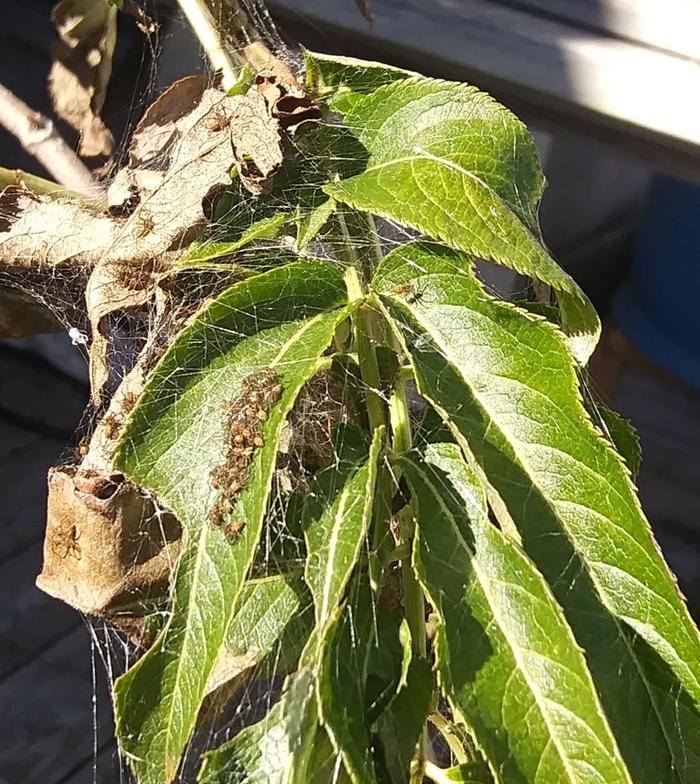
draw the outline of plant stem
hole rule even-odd
[[[357,238],[353,238],[342,210],[338,209],[335,214],[335,220],[339,230],[341,240],[341,245],[340,250],[346,261],[356,268],[361,275],[363,282],[367,283],[371,279],[372,273],[371,262],[363,255],[361,258],[356,249]]]
[[[82,192],[69,189],[53,181],[36,176],[19,169],[9,169],[0,166],[0,190],[8,186],[13,186],[27,190],[38,195],[44,195],[58,199],[67,199],[78,201],[99,211],[105,207],[105,200],[100,197],[94,197]]]
[[[32,109],[0,83],[0,124],[17,139],[28,152],[35,157],[58,182],[73,190],[95,197],[99,196],[102,190],[88,169],[58,133],[50,119]]]
[[[220,26],[217,22],[208,3],[204,0],[177,0],[180,6],[209,60],[213,69],[221,72],[223,89],[228,92],[236,83],[243,60],[232,56],[223,42],[224,38],[220,31]],[[237,20],[237,26],[242,29],[247,23],[247,17],[236,1],[229,13],[231,21],[239,14],[243,15]],[[234,29],[226,32],[234,33]]]
[[[430,761],[426,761],[423,770],[424,775],[437,784],[453,784],[453,780],[447,777],[445,770],[440,768]]]
[[[410,556],[401,562],[401,576],[406,619],[409,626],[414,652],[424,659],[427,653],[427,645],[425,619],[425,603],[422,590],[414,572]],[[397,376],[394,391],[390,399],[389,410],[390,421],[393,437],[392,447],[395,453],[400,454],[411,450],[412,440],[406,377]],[[410,501],[399,515],[399,547],[406,547],[411,554],[415,535],[415,520],[413,512],[413,505]],[[424,727],[413,762],[416,768],[415,781],[420,783],[423,773],[423,768],[427,755],[427,731]],[[393,347],[398,350],[398,345]],[[411,782],[415,779],[412,775]]]
[[[373,217],[370,213],[364,213],[369,229],[372,253],[374,260],[374,269],[383,261],[383,254],[381,244]]]
[[[353,317],[353,325],[357,349],[358,361],[363,382],[366,386],[366,398],[370,428],[373,430],[381,426],[386,426],[387,420],[386,408],[381,391],[381,378],[373,338],[372,315],[366,305],[359,304]],[[350,267],[346,270],[345,277],[350,302],[356,302],[365,297],[356,267]]]
[[[381,379],[374,342],[375,334],[372,311],[363,302],[354,313],[353,322],[360,372],[367,389],[366,396],[370,429],[387,425],[387,411],[381,392]],[[409,557],[401,563],[401,573],[405,613],[411,634],[413,649],[416,654],[425,659],[427,651],[424,596],[413,570]],[[398,453],[408,451],[412,444],[406,378],[400,378],[397,382],[389,404],[389,416],[393,437],[393,452]],[[337,213],[336,218],[342,239],[340,251],[349,265],[345,277],[350,303],[364,300],[365,294],[360,277],[361,272],[368,281],[373,270],[364,266],[356,253],[345,220],[341,213]],[[373,553],[378,551],[383,531],[378,523],[390,515],[392,479],[387,472],[382,472],[380,479],[380,498],[385,514],[376,515],[373,540]],[[415,530],[413,513],[410,504],[399,517],[399,547],[404,546],[411,552]],[[412,765],[411,784],[418,784],[422,779],[427,747],[427,730],[424,726]],[[374,255],[376,264],[382,259],[373,222],[368,224],[372,242],[376,244]]]
[[[414,573],[410,560],[406,559],[402,564],[402,580],[407,620],[411,631],[414,649],[419,656],[426,657],[425,605],[422,591]],[[393,436],[393,448],[396,455],[410,450],[412,443],[410,424],[410,415],[405,378],[398,378],[389,405],[390,420]],[[411,552],[415,533],[415,522],[411,503],[399,514],[399,546],[406,546]]]
[[[438,730],[445,740],[458,764],[468,763],[469,759],[461,743],[452,723],[446,719],[439,713],[433,711],[428,718],[429,722]]]

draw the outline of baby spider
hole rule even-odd
[[[80,440],[75,449],[75,454],[78,459],[81,460],[88,454],[90,445],[89,440],[90,439],[84,438]]]
[[[72,524],[69,528],[61,530],[55,530],[49,541],[52,551],[62,559],[69,557],[75,558],[77,560],[81,560],[81,550],[79,542],[81,534],[78,531],[76,525]]]
[[[206,120],[206,127],[211,131],[215,133],[223,130],[229,126],[230,122],[230,118],[221,107],[214,108]]]
[[[399,284],[391,288],[388,293],[392,296],[396,296],[405,297],[408,304],[414,304],[420,301],[424,296],[422,292],[417,291],[414,285],[409,282]]]
[[[138,226],[135,232],[135,237],[139,239],[145,238],[147,236],[155,229],[155,222],[150,215],[142,211],[136,214],[136,219]]]
[[[122,411],[125,413],[129,412],[135,405],[137,401],[138,397],[134,392],[128,391],[130,392],[125,393],[122,399],[121,403],[122,407]]]
[[[225,534],[228,539],[236,539],[243,531],[245,527],[246,523],[243,519],[236,519],[225,525],[223,529]]]
[[[113,414],[108,414],[104,420],[104,432],[107,439],[112,440],[116,439],[121,427],[121,424],[118,418]]]

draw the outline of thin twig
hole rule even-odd
[[[94,196],[100,192],[100,188],[94,180],[90,172],[74,152],[59,135],[50,119],[33,110],[0,83],[0,122],[9,132],[15,136],[25,149],[43,165],[59,183],[73,190]]]
[[[225,44],[220,25],[215,18],[208,3],[204,0],[178,0],[180,7],[185,15],[208,58],[213,69],[221,73],[223,90],[228,91],[236,84],[242,64],[242,60],[231,53]],[[237,1],[228,4],[235,6],[231,11],[232,18],[238,11],[243,15],[241,21],[244,25],[248,20],[239,7]]]
[[[445,771],[430,761],[426,761],[423,772],[425,776],[432,780],[436,784],[449,784],[454,780],[450,778]]]

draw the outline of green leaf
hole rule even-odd
[[[344,112],[349,108],[356,97],[373,91],[384,85],[417,75],[416,73],[385,64],[313,52],[304,49],[304,58],[307,87],[310,94],[317,98],[325,98],[333,110]]]
[[[542,576],[519,549],[488,521],[483,489],[462,459],[457,444],[436,444],[398,460],[407,475],[417,509],[417,529],[413,558],[416,574],[441,621],[434,645],[441,684],[457,716],[462,716],[486,756],[498,781],[510,784],[521,782],[631,783],[608,726],[583,657],[561,611]]]
[[[582,404],[573,363],[559,330],[547,321],[489,297],[469,271],[469,259],[439,246],[413,244],[389,254],[374,283],[398,328],[414,368],[419,391],[436,407],[457,438],[474,457],[517,525],[524,548],[549,582],[585,654],[610,723],[636,784],[700,781],[700,643],[696,629],[651,536],[625,466],[592,425]]]
[[[366,672],[375,638],[373,595],[368,583],[359,578],[353,583],[350,597],[344,606],[337,608],[329,619],[320,645],[318,687],[319,712],[322,724],[326,727],[335,748],[342,758],[353,784],[373,784],[377,782],[366,712]]]
[[[177,269],[196,267],[198,262],[211,261],[231,254],[256,240],[273,238],[277,236],[289,218],[285,213],[276,212],[268,217],[261,218],[243,231],[237,239],[230,241],[216,241],[215,239],[201,240],[194,242],[177,262]]]
[[[367,675],[365,695],[368,719],[371,724],[385,711],[400,689],[405,686],[410,665],[413,657],[409,627],[403,613],[396,610],[380,608],[376,611],[375,622],[375,640],[371,650],[367,668]]]
[[[596,402],[591,407],[591,417],[618,452],[625,460],[634,480],[638,476],[642,458],[642,449],[638,434],[632,423],[616,412]]]
[[[219,707],[232,696],[245,681],[255,673],[266,674],[268,670],[271,677],[285,675],[296,666],[313,625],[313,604],[304,580],[300,575],[275,575],[248,581],[244,585],[237,610],[227,633],[226,641],[207,683],[207,698]]]
[[[306,247],[319,233],[328,221],[336,208],[336,202],[331,198],[327,198],[319,201],[320,202],[306,211],[300,210],[298,215],[297,228],[296,246],[299,252],[303,252]]]
[[[315,784],[348,784],[351,780],[343,764],[342,759],[335,749],[326,731],[320,727],[314,741],[314,746],[309,758],[307,766],[307,782]]]
[[[162,784],[173,779],[200,709],[208,681],[224,642],[261,531],[282,428],[300,388],[315,372],[339,322],[346,317],[344,284],[338,271],[325,263],[307,261],[278,268],[248,279],[228,289],[183,330],[153,372],[118,444],[114,465],[136,483],[155,492],[185,526],[187,544],[176,572],[170,621],[149,652],[115,683],[116,722],[121,747],[143,784]],[[235,467],[243,489],[234,497],[231,510],[219,513],[220,495],[211,476],[228,464],[230,410],[248,407],[246,388],[252,378],[274,386],[280,394],[257,429],[262,442],[247,465]],[[222,518],[220,526],[207,520],[213,513]],[[225,533],[232,524],[234,535]]]
[[[374,435],[368,458],[361,462],[342,460],[319,473],[307,497],[302,516],[302,524],[307,544],[308,553],[305,572],[306,581],[314,598],[317,627],[322,628],[342,599],[345,588],[359,556],[368,528],[372,512],[378,459],[385,442],[384,429],[378,429]]]
[[[486,765],[479,762],[469,762],[446,769],[442,771],[442,777],[441,781],[448,782],[455,782],[458,784],[493,784],[493,779]]]
[[[404,784],[421,734],[424,730],[426,719],[433,695],[433,679],[431,667],[428,661],[417,657],[409,658],[409,663],[399,689],[386,710],[379,717],[376,728],[382,752],[382,761],[391,781],[397,784]],[[410,655],[411,649],[409,639],[408,651]]]
[[[558,266],[540,243],[536,212],[544,183],[534,142],[523,124],[487,95],[470,86],[421,78],[393,82],[353,102],[345,117],[346,124],[368,151],[369,159],[364,172],[328,185],[323,189],[336,200],[391,219],[425,233],[453,247],[499,263],[550,285],[556,292],[561,309],[563,327],[569,335],[578,360],[585,362],[596,345],[601,326],[591,303],[572,278]]]
[[[305,772],[315,736],[316,716],[313,677],[311,670],[304,668],[287,679],[283,696],[263,720],[242,730],[235,738],[213,751],[205,754],[198,778],[199,784],[306,784],[314,779],[307,778]]]

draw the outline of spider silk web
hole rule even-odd
[[[331,370],[315,376],[303,389],[290,416],[276,468],[264,529],[252,570],[252,577],[274,574],[281,561],[302,571],[305,557],[303,538],[298,528],[299,505],[318,470],[338,464],[344,445],[336,440],[344,425],[362,420],[362,383],[353,367],[335,362]],[[153,365],[191,315],[204,303],[237,280],[224,262],[215,267],[194,267],[179,279],[176,308],[164,318],[153,303],[111,316],[108,330],[110,378],[107,391],[113,394],[145,350],[151,351]],[[93,709],[94,743],[91,773],[93,784],[118,781],[123,784],[134,780],[128,766],[116,754],[111,721],[111,705],[105,703],[97,684],[105,675],[110,684],[143,654],[123,627],[86,617],[92,645],[94,692]],[[214,720],[197,729],[188,746],[178,781],[194,782],[202,752],[219,746],[247,725],[264,717],[278,698],[284,677],[275,659],[266,661],[257,678],[239,687]],[[147,9],[159,26],[145,41],[140,67],[143,89],[132,95],[129,111],[131,128],[167,81],[160,64],[180,45],[186,30],[173,4],[157,2]],[[206,242],[228,242],[233,226],[239,234],[248,223],[278,211],[291,211],[299,196],[296,184],[286,185],[283,170],[270,193],[258,198],[237,185],[217,203]],[[27,280],[27,290],[52,312],[87,358],[89,328],[82,295],[87,278],[79,271],[57,273],[51,280]],[[270,50],[299,73],[301,61],[297,51],[284,41],[261,1],[244,0],[244,10]],[[288,224],[276,237],[256,240],[225,260],[242,266],[259,264],[260,258],[292,259],[294,252],[293,224]],[[417,235],[389,221],[375,220],[377,237],[353,235],[352,242],[357,255],[375,252],[377,243],[384,254]],[[479,272],[487,288],[504,297],[522,297],[527,291],[527,281],[516,276],[504,277],[494,265],[482,266]],[[200,409],[201,438],[220,437],[226,415],[218,405]],[[342,266],[348,263],[321,234],[306,249],[304,255]],[[437,418],[431,419],[415,389],[410,396],[414,430],[423,423],[424,436],[441,427]],[[291,155],[312,183],[323,166],[294,142]],[[107,407],[87,410],[77,433],[76,444],[87,442]],[[119,142],[114,171],[127,161],[128,134]],[[153,620],[160,626],[168,617],[167,601],[153,610]],[[232,49],[252,43],[244,33],[225,40]],[[449,751],[433,736],[435,755],[450,763]],[[81,454],[66,454],[66,463],[78,463]],[[221,23],[231,24],[223,1]],[[187,481],[188,466],[183,466],[182,481]],[[206,70],[206,61],[201,57],[200,68]],[[299,607],[300,615],[312,607]]]

